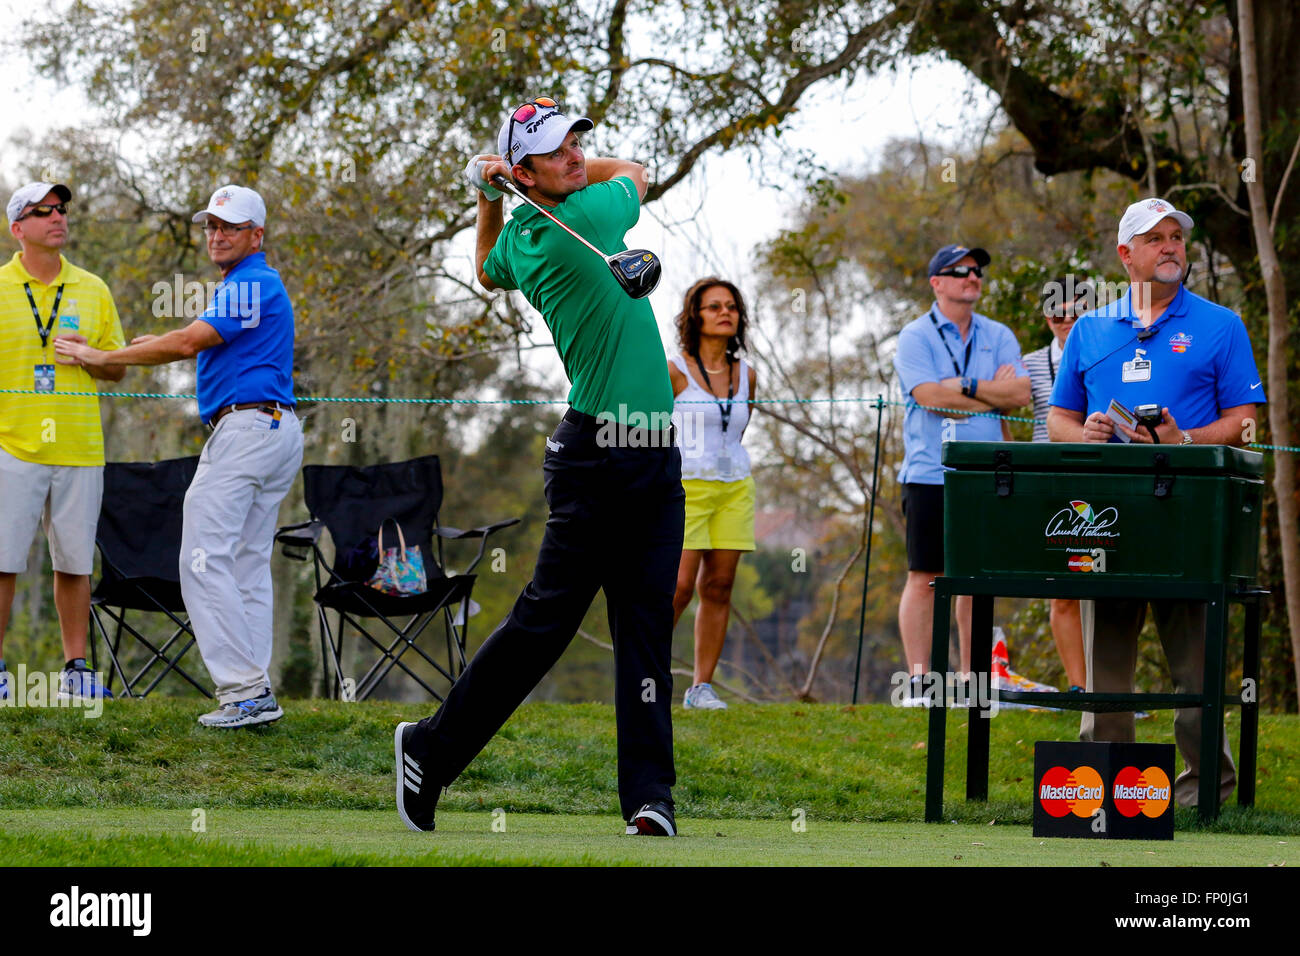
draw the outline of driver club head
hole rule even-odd
[[[662,272],[661,262],[655,254],[643,249],[630,250],[606,257],[607,262],[615,278],[630,297],[636,299],[647,297],[658,285]]]

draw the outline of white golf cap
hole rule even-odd
[[[594,128],[592,121],[584,116],[571,119],[559,111],[558,106],[544,106],[539,100],[512,110],[501,128],[498,138],[498,151],[507,165],[512,167],[527,155],[552,152],[562,144],[570,131],[586,131]],[[513,115],[528,105],[534,106],[536,113],[524,120],[515,120]],[[555,102],[543,97],[538,99],[547,102]]]
[[[241,223],[251,221],[255,226],[264,227],[266,218],[266,208],[263,200],[257,192],[249,188],[231,184],[218,188],[213,194],[206,208],[194,214],[191,222],[202,223],[209,214],[228,223]]]
[[[66,185],[43,182],[35,182],[19,187],[11,196],[6,207],[7,216],[11,224],[16,220],[27,206],[40,203],[49,192],[54,191],[63,203],[71,201],[72,195],[70,190]]]
[[[1119,224],[1117,245],[1128,245],[1134,236],[1144,234],[1166,217],[1173,217],[1184,230],[1190,230],[1194,224],[1190,216],[1176,209],[1171,203],[1159,198],[1150,198],[1133,203],[1126,210]]]

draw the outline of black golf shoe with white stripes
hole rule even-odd
[[[424,733],[416,722],[403,722],[397,726],[394,736],[396,779],[396,802],[399,815],[409,830],[432,832],[435,828],[434,817],[439,795],[439,787],[434,780],[424,780],[426,751],[419,739]]]
[[[676,836],[674,811],[671,802],[663,801],[654,801],[644,805],[627,823],[626,835],[667,836]]]

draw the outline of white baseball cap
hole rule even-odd
[[[1193,221],[1190,216],[1176,209],[1171,203],[1159,198],[1149,198],[1131,204],[1126,210],[1119,224],[1117,245],[1128,245],[1134,236],[1144,234],[1166,217],[1173,217],[1185,231],[1193,228]]]
[[[544,106],[543,102],[555,102],[540,96],[538,100],[524,105],[512,111],[501,128],[498,138],[498,153],[511,168],[527,155],[552,152],[562,144],[570,131],[575,130],[581,132],[593,129],[594,125],[589,118],[581,117],[571,119],[559,111],[558,106]],[[514,119],[515,114],[530,105],[536,110],[531,116],[523,120]]]
[[[256,226],[265,227],[266,211],[265,203],[257,192],[249,188],[231,184],[218,188],[213,194],[206,208],[194,214],[191,222],[198,223],[202,222],[210,215],[229,223],[239,223],[250,221]]]
[[[6,207],[7,216],[11,224],[17,220],[27,206],[40,203],[51,190],[57,194],[62,202],[71,202],[72,195],[70,189],[66,185],[43,182],[35,182],[19,187],[11,196]]]

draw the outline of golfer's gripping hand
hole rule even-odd
[[[509,170],[497,155],[479,155],[473,157],[469,162],[465,170],[465,178],[470,185],[482,192],[489,201],[497,201],[503,196],[501,192],[489,184],[489,180],[492,175],[503,175],[509,178]]]

